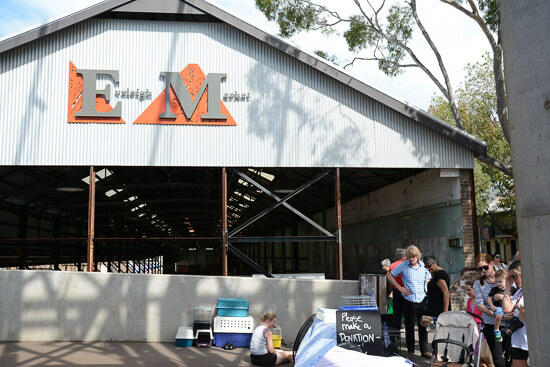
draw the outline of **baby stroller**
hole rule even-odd
[[[460,311],[450,311],[440,314],[437,320],[436,329],[432,345],[433,354],[431,365],[433,367],[479,367],[480,356],[482,339],[476,322],[474,318],[479,319],[476,315]],[[474,350],[477,350],[477,356],[474,356]]]

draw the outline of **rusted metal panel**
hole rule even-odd
[[[341,185],[340,168],[335,168],[335,196],[336,218],[337,230],[336,234],[337,240],[337,276],[339,280],[343,280],[343,262],[342,255],[343,257],[342,248],[342,218],[341,195]]]
[[[94,245],[95,223],[95,171],[93,166],[90,166],[89,177],[89,192],[88,215],[88,226],[87,249],[87,271],[92,273],[94,264]]]
[[[112,19],[90,19],[0,55],[0,143],[0,165],[84,165],[189,166],[342,167],[473,168],[473,153],[461,145],[280,51],[226,24]],[[221,85],[221,95],[234,93],[250,95],[249,101],[223,101],[237,126],[155,125],[134,123],[164,90],[164,81],[159,78],[160,72],[180,72],[189,64],[197,64],[204,73],[226,73],[228,78]],[[110,85],[113,91],[149,91],[150,99],[111,97],[111,105],[121,102],[123,123],[68,123],[69,62],[82,69],[119,70],[119,85],[113,85],[109,78],[98,78],[97,89]]]
[[[228,195],[227,190],[227,171],[225,167],[222,167],[221,175],[222,199],[222,241],[221,245],[222,263],[222,276],[228,276],[228,259],[227,255],[228,247],[227,249],[228,241],[228,233],[227,210],[227,199]]]

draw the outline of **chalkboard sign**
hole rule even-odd
[[[373,311],[337,311],[336,318],[337,344],[345,347],[346,343],[354,344],[360,347],[363,352],[372,355],[384,356],[384,346],[381,327],[381,321],[379,312]]]

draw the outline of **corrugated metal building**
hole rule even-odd
[[[201,0],[129,1],[111,0],[0,42],[0,191],[1,265],[25,267],[46,264],[91,264],[96,244],[96,260],[107,264],[110,271],[172,272],[178,263],[180,271],[199,273],[245,274],[251,271],[241,260],[260,272],[324,272],[329,277],[356,279],[358,272],[377,272],[381,258],[392,257],[393,249],[415,243],[424,251],[438,254],[441,265],[457,275],[464,266],[473,267],[476,240],[474,191],[472,173],[475,156],[485,156],[487,144],[419,110],[402,103],[349,76],[345,72],[278,39]],[[89,185],[89,174],[96,175],[95,185]],[[232,253],[227,263],[226,248]],[[167,90],[172,101],[166,103]]]

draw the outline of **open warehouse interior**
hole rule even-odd
[[[453,258],[457,265],[450,264],[452,274],[460,272],[463,263],[462,213],[458,170],[447,170],[444,176],[439,170],[405,169],[244,168],[94,167],[95,178],[94,213],[90,219],[90,169],[86,167],[2,167],[0,171],[1,213],[0,266],[6,268],[45,268],[81,271],[86,270],[89,219],[94,220],[93,241],[93,270],[113,272],[218,275],[223,273],[223,254],[224,190],[226,194],[227,245],[233,248],[228,257],[228,275],[249,275],[264,270],[269,273],[324,273],[327,278],[338,278],[337,201],[341,203],[341,231],[344,277],[355,280],[360,272],[379,272],[378,260],[391,255],[393,248],[405,246],[412,241],[428,247],[439,255],[456,252]],[[339,171],[340,199],[337,195],[336,175]],[[227,187],[222,184],[224,173],[227,178]]]

